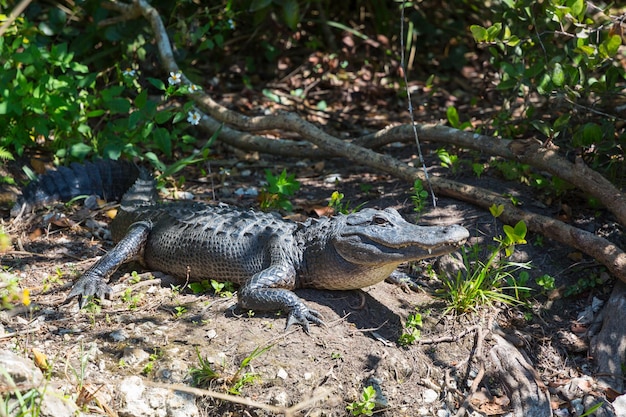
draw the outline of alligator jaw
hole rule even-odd
[[[398,264],[403,262],[444,255],[458,249],[469,238],[469,232],[463,227],[458,225],[442,226],[418,226],[405,221],[394,209],[387,209],[383,211],[371,210],[366,209],[352,217],[348,217],[336,235],[333,244],[338,253],[347,261],[359,265],[371,265]]]

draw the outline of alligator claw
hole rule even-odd
[[[92,298],[96,298],[100,299],[109,298],[113,291],[111,287],[106,282],[100,278],[92,275],[83,275],[74,285],[71,291],[65,300],[68,301],[76,297],[78,297],[79,308],[83,308]]]
[[[324,327],[325,324],[322,319],[324,317],[318,311],[311,309],[307,307],[303,304],[302,304],[292,309],[289,313],[285,330],[286,332],[292,324],[298,324],[302,326],[305,332],[305,333],[309,334],[309,325],[311,322]]]

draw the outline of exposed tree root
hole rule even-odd
[[[598,366],[597,373],[599,382],[602,386],[610,388],[619,393],[623,392],[624,388],[624,378],[622,370],[623,363],[626,363],[626,326],[623,324],[626,323],[626,284],[617,282],[605,307],[603,325],[600,332],[592,339],[592,351]]]
[[[495,368],[495,373],[505,386],[513,408],[513,416],[518,417],[552,417],[552,412],[546,388],[540,380],[536,372],[526,359],[514,346],[501,336],[494,334],[493,337],[497,344],[490,351],[490,356]]]

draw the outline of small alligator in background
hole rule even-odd
[[[158,202],[154,178],[146,171],[129,162],[104,160],[93,163],[77,164],[46,173],[26,187],[13,212],[17,214],[57,200],[66,201],[78,195],[94,194],[110,199],[122,197],[120,208],[110,227],[116,246],[85,272],[72,288],[67,300],[78,297],[81,308],[91,296],[101,298],[111,295],[112,289],[106,282],[121,264],[138,259],[146,268],[163,272],[182,279],[229,281],[239,285],[238,305],[245,310],[284,311],[288,314],[287,327],[296,322],[308,332],[310,322],[323,325],[321,314],[307,307],[291,290],[298,288],[311,288],[331,290],[346,290],[363,288],[383,281],[402,263],[447,254],[457,249],[469,236],[468,230],[459,225],[423,227],[408,223],[393,209],[376,210],[370,208],[346,215],[342,214],[299,222],[285,220],[274,214],[191,201]]]

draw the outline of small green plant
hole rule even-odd
[[[334,191],[331,195],[328,205],[328,207],[332,208],[336,213],[341,213],[345,214],[352,213],[358,210],[363,207],[365,203],[360,204],[356,208],[352,209],[350,207],[350,201],[342,202],[344,198],[344,194],[337,191]]]
[[[196,351],[198,359],[199,367],[191,367],[189,373],[191,377],[194,386],[204,388],[209,388],[210,382],[216,379],[220,376],[217,372],[213,370],[213,366],[212,365],[207,358],[203,358],[200,353],[199,349],[196,346]]]
[[[232,385],[228,392],[234,395],[239,395],[241,394],[240,390],[244,385],[253,381],[258,377],[256,374],[248,372],[242,373],[243,370],[250,365],[251,361],[258,357],[269,350],[274,345],[269,345],[262,348],[260,347],[255,348],[253,352],[249,355],[243,359],[237,371],[230,379]]]
[[[475,175],[479,179],[485,170],[485,164],[481,163],[472,163],[472,170]]]
[[[131,288],[126,288],[121,297],[122,301],[128,304],[128,308],[131,310],[135,310],[138,306],[143,298],[143,294],[139,293],[137,294],[133,294]]]
[[[411,196],[411,199],[413,203],[415,212],[420,212],[424,209],[428,195],[428,192],[424,188],[422,181],[419,179],[415,179],[412,189],[413,193]]]
[[[141,278],[137,271],[132,271],[131,273],[131,277],[128,282],[132,285],[139,283],[141,280]]]
[[[440,147],[436,152],[441,162],[441,166],[450,169],[453,174],[457,174],[461,167],[462,160],[457,155],[451,154],[446,150]]]
[[[530,290],[527,286],[530,279],[530,276],[527,271],[520,271],[517,277],[514,275],[510,275],[506,277],[506,282],[508,286],[512,291],[514,293],[514,297],[518,300],[524,300],[530,298]]]
[[[43,392],[35,388],[32,388],[22,393],[18,387],[14,389],[3,392],[2,399],[0,403],[0,414],[3,415],[36,417],[41,415],[41,407],[43,399]],[[4,381],[6,381],[8,387],[16,387],[17,385],[6,369],[0,368],[0,375]],[[15,397],[15,402],[10,400]]]
[[[232,296],[235,289],[233,283],[228,281],[223,282],[219,282],[215,280],[210,280],[210,284],[214,291],[216,295],[227,298]]]
[[[469,121],[461,123],[459,115],[457,109],[453,106],[448,107],[446,112],[448,121],[451,127],[460,130],[464,130],[468,128],[472,128],[472,124]]]
[[[141,372],[143,375],[147,375],[151,373],[153,371],[155,363],[161,358],[163,357],[163,352],[159,349],[154,349],[153,353],[149,355],[148,362],[144,367]]]
[[[87,303],[82,309],[88,316],[92,326],[95,325],[97,316],[100,315],[102,308],[100,304],[98,299],[91,298]]]
[[[419,313],[415,313],[408,316],[403,332],[399,338],[399,344],[402,346],[407,346],[412,344],[416,342],[421,336],[421,329],[423,325],[422,319],[422,315]]]
[[[535,279],[536,284],[541,287],[544,292],[546,292],[551,291],[555,289],[555,278],[547,274],[545,274]]]
[[[345,408],[354,416],[372,416],[375,405],[376,392],[372,386],[368,386],[364,388],[359,401],[352,402]]]
[[[458,313],[475,312],[479,306],[486,305],[496,302],[507,304],[519,304],[530,289],[519,284],[520,280],[524,281],[524,275],[514,275],[517,271],[530,268],[530,263],[519,263],[506,260],[512,255],[516,244],[525,244],[526,226],[521,220],[513,227],[504,225],[505,237],[498,236],[493,239],[499,244],[492,249],[488,261],[484,262],[479,259],[480,251],[476,244],[470,249],[463,248],[461,252],[465,268],[468,272],[466,278],[460,270],[454,278],[442,277],[444,288],[437,290],[437,294],[448,302],[445,312],[455,311]],[[491,209],[492,213],[501,214],[503,207],[493,205]],[[514,291],[512,296],[504,292],[508,290]],[[527,274],[525,280],[529,280]]]
[[[187,312],[187,308],[184,306],[176,306],[174,315],[176,318],[180,318]]]
[[[585,292],[589,290],[600,286],[604,284],[604,280],[597,274],[592,274],[586,278],[581,278],[573,285],[567,287],[564,292],[564,296],[567,297],[578,295]]]
[[[279,176],[274,176],[269,169],[265,171],[266,175],[267,186],[262,191],[260,195],[260,206],[262,210],[281,209],[287,211],[293,211],[293,206],[289,198],[295,194],[295,192],[299,190],[300,184],[295,178],[295,174],[288,175],[286,169],[284,169]]]
[[[201,294],[207,292],[213,288],[210,281],[208,280],[201,280],[203,281],[192,282],[188,284],[189,289],[191,290],[193,294]]]

